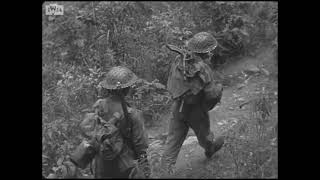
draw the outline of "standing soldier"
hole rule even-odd
[[[208,111],[212,109],[221,100],[222,94],[222,85],[215,82],[211,68],[205,63],[210,61],[212,54],[209,52],[215,49],[217,45],[217,40],[210,34],[205,32],[201,32],[197,34],[186,43],[187,50],[183,50],[171,45],[166,46],[171,50],[177,52],[181,55],[176,58],[172,65],[169,75],[167,86],[174,100],[172,117],[169,123],[169,132],[164,153],[162,159],[162,163],[169,172],[173,169],[181,147],[188,133],[189,127],[193,129],[197,137],[200,146],[204,148],[206,157],[209,158],[223,146],[224,142],[224,138],[221,136],[214,139],[214,135],[210,130],[210,123]]]
[[[143,122],[142,114],[135,109],[128,107],[124,99],[130,88],[138,79],[136,75],[130,70],[124,67],[119,66],[112,68],[106,75],[105,80],[100,83],[101,87],[106,90],[112,96],[99,99],[93,106],[94,112],[86,114],[86,117],[80,126],[88,140],[84,140],[77,148],[68,161],[64,163],[67,170],[66,177],[76,177],[77,172],[77,168],[85,169],[90,163],[90,168],[95,178],[148,178],[150,174],[150,169],[147,157],[147,153],[148,144]]]

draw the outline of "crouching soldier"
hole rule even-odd
[[[143,118],[141,112],[128,106],[124,99],[128,92],[130,87],[137,81],[137,77],[130,69],[119,66],[112,68],[106,75],[105,79],[99,84],[107,91],[110,96],[103,99],[99,99],[93,106],[93,112],[86,114],[86,117],[80,125],[87,139],[82,142],[76,149],[74,153],[70,156],[69,160],[64,163],[68,172],[65,178],[75,178],[79,167],[83,169],[89,166],[95,178],[148,178],[151,174],[146,152],[148,147],[147,136],[144,129]]]

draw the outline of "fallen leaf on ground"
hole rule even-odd
[[[234,97],[239,97],[239,95],[237,94],[233,94]]]
[[[232,107],[227,108],[230,110],[234,110],[234,108]]]
[[[253,72],[251,73],[256,73],[260,71],[260,70],[256,65],[250,64],[245,68],[244,72],[247,73],[245,72],[249,73]]]
[[[239,84],[237,87],[238,90],[246,86],[244,85],[246,84]]]
[[[229,120],[233,122],[238,122],[238,119],[236,118],[230,118]]]
[[[277,138],[273,138],[271,141],[271,145],[274,146],[278,145],[276,144]]]
[[[149,135],[148,138],[150,139],[154,139],[156,137],[152,135]]]
[[[261,68],[261,69],[268,77],[270,74],[270,72],[264,68]]]
[[[219,125],[223,125],[225,123],[220,122],[216,123]]]

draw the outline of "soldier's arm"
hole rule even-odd
[[[81,122],[79,126],[80,126],[82,134],[86,137],[90,137],[90,133],[94,130],[97,122],[98,115],[95,113],[87,113],[85,116],[84,120]]]
[[[98,144],[96,140],[92,135],[93,130],[94,131],[97,121],[98,116],[97,113],[97,107],[98,109],[101,102],[101,100],[98,100],[93,106],[93,108],[85,111],[86,112],[84,119],[79,125],[80,129],[81,127],[81,132],[84,137],[90,139],[89,141],[86,140],[82,141],[80,145],[78,145],[76,149],[71,155],[63,164],[66,168],[67,172],[63,178],[76,178],[78,172],[78,168],[84,169],[93,159],[96,153],[98,148]]]
[[[221,101],[223,89],[222,85],[219,83],[214,82],[216,81],[212,81],[206,85],[204,89],[205,98],[204,103],[206,110],[208,111],[214,108],[216,104],[217,104]]]
[[[99,144],[95,138],[92,139],[88,141],[84,140],[76,149],[72,154],[70,158],[70,161],[76,165],[78,167],[82,169],[86,168],[89,163],[93,160],[99,148]]]
[[[145,130],[144,123],[144,119],[142,113],[143,112],[135,112],[137,113],[133,113],[133,115],[132,122],[133,120],[132,127],[132,133],[133,137],[132,138],[134,149],[137,155],[138,156],[143,153],[147,152],[148,146],[148,138]]]
[[[91,131],[95,128],[98,118],[99,113],[103,107],[103,104],[105,104],[104,99],[99,99],[93,104],[91,109],[87,110],[84,119],[80,124],[80,128],[84,131],[86,132]]]
[[[148,142],[148,137],[144,127],[144,119],[141,112],[137,112],[136,114],[135,112],[135,117],[131,119],[133,119],[132,131],[133,137],[133,144],[135,153],[138,160],[138,163],[139,167],[147,178],[150,176],[151,172],[151,171],[147,156]]]
[[[71,154],[71,157],[68,157],[66,161],[62,163],[65,168],[67,170],[62,178],[77,178],[78,172],[79,172],[78,168],[84,169],[93,159],[97,151],[97,144],[94,139],[90,141],[84,141],[76,148],[75,152]]]

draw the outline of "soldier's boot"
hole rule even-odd
[[[217,138],[213,143],[210,148],[205,151],[205,155],[207,158],[211,158],[215,153],[221,149],[224,143],[224,138],[225,137],[221,136]]]

